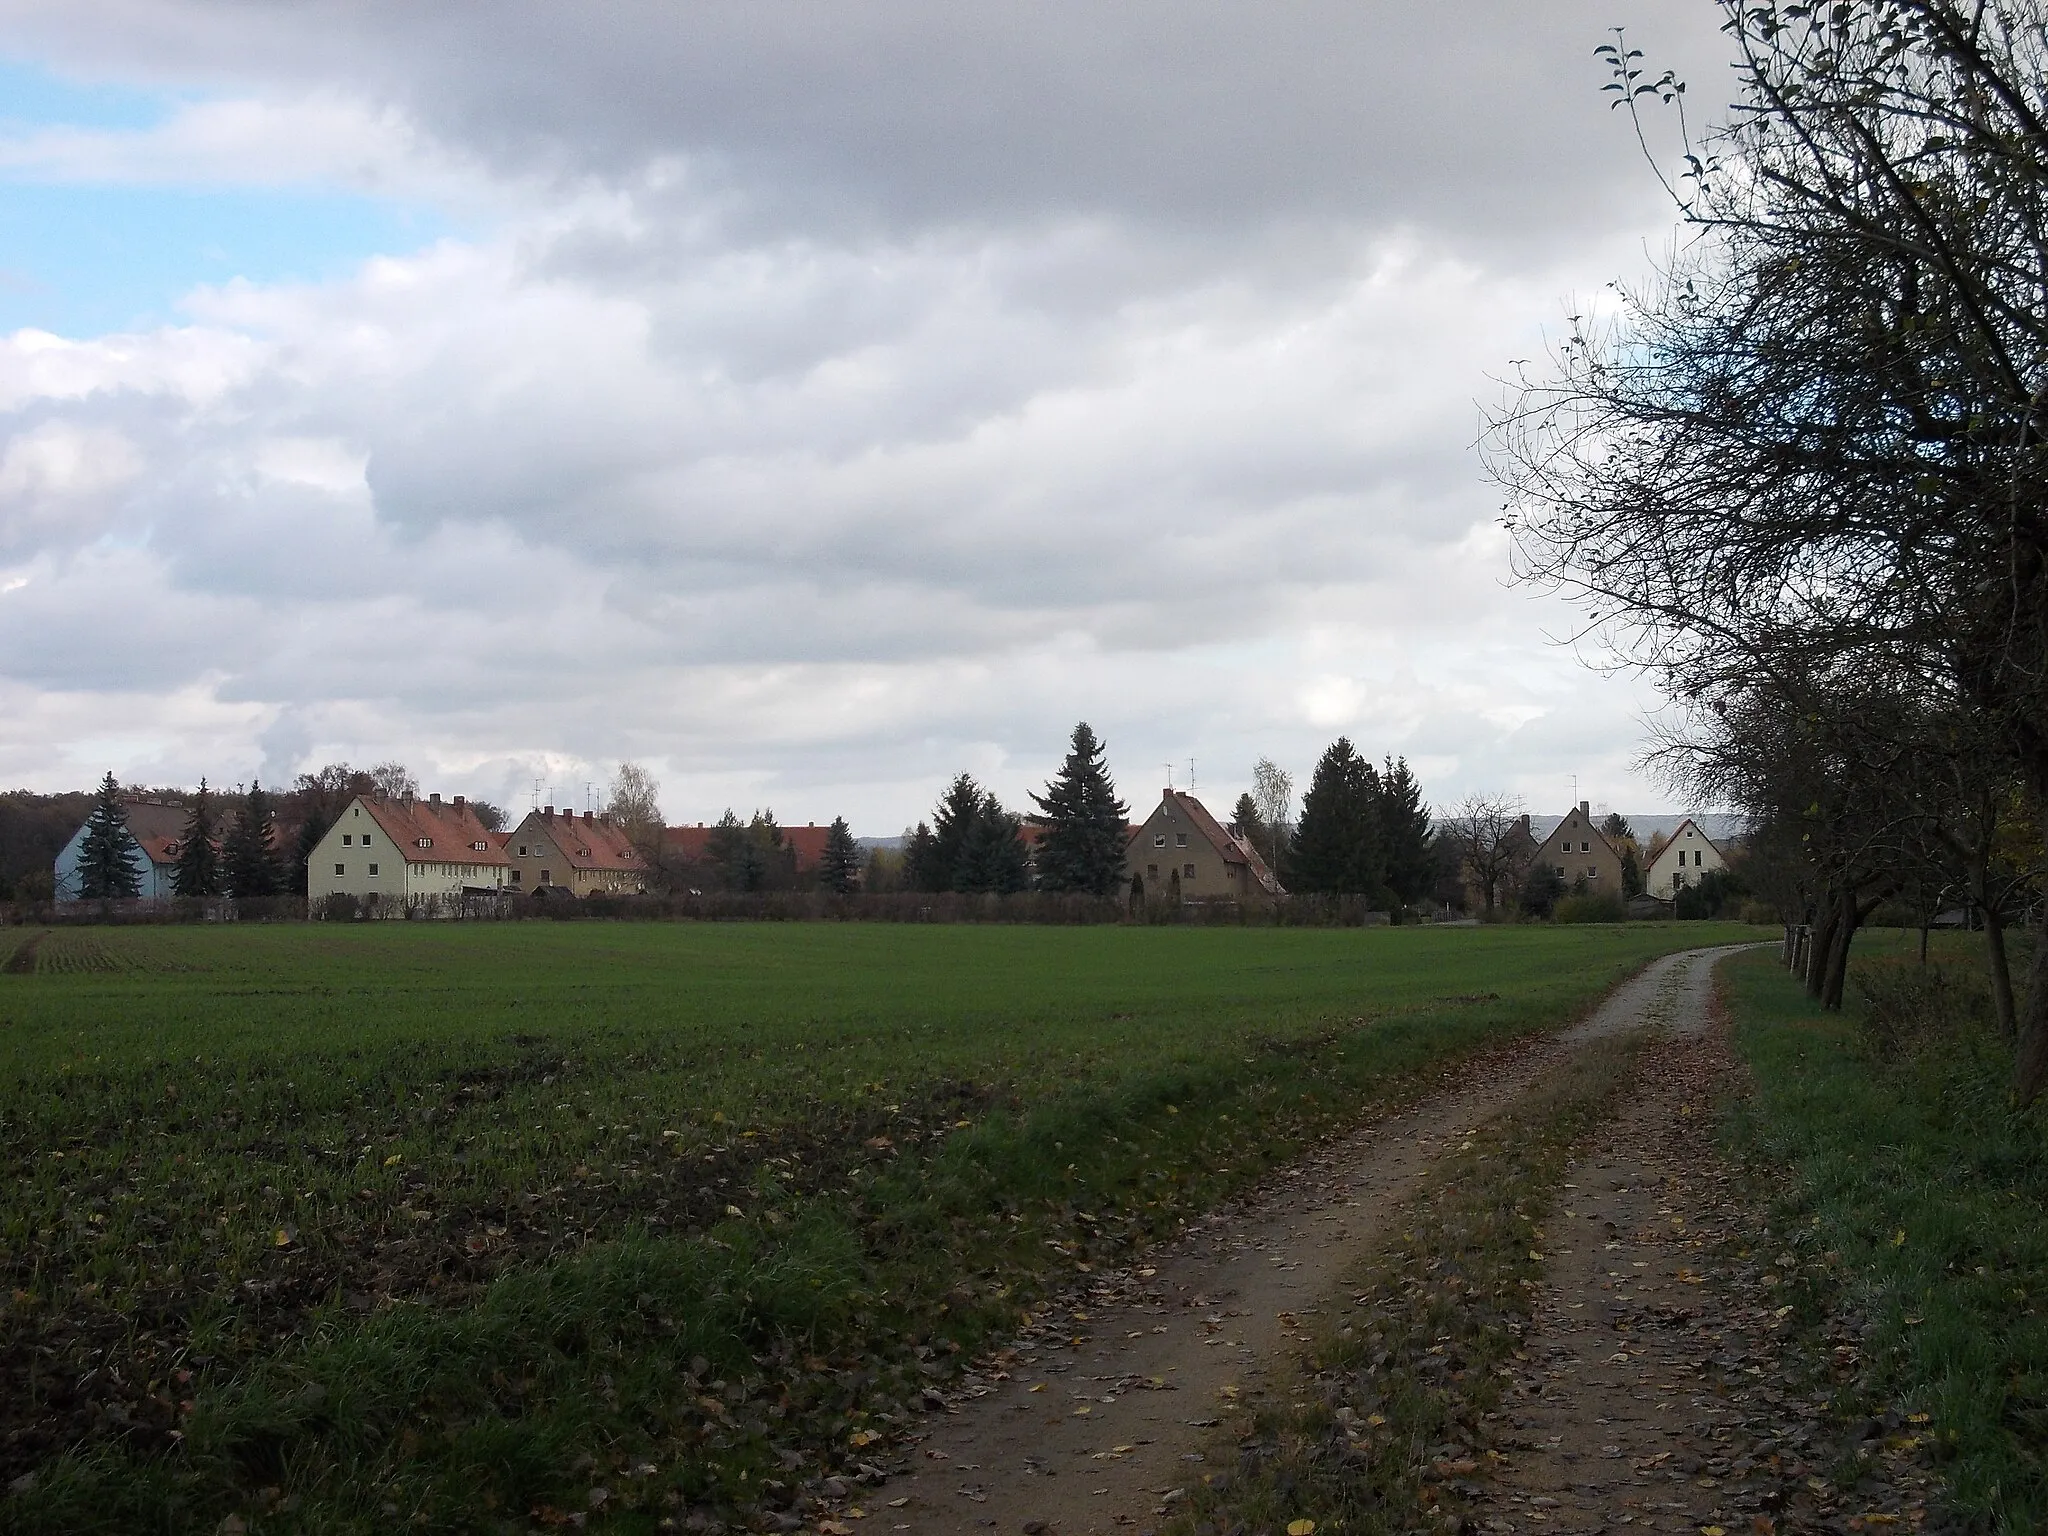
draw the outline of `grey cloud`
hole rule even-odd
[[[728,191],[765,227],[948,225],[1088,212],[1205,229],[1286,217],[1360,216],[1543,239],[1560,222],[1582,225],[1612,216],[1611,199],[1637,183],[1630,148],[1607,113],[1591,51],[1618,18],[1689,71],[1704,102],[1717,96],[1714,6],[1555,0],[1465,0],[1427,7],[1400,0],[1309,0],[1277,8],[1179,0],[1058,0],[1028,7],[952,0],[853,0],[827,8],[791,0],[625,0],[593,9],[532,0],[423,6],[392,0],[270,8],[219,0],[121,0],[64,9],[7,0],[9,31],[102,68],[114,62],[139,75],[350,83],[514,175],[632,177],[656,159],[677,158],[697,182]]]

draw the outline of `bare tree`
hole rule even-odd
[[[1293,806],[1293,781],[1291,775],[1268,758],[1262,756],[1254,766],[1252,795],[1269,841],[1269,866],[1277,876],[1280,866],[1281,839],[1285,836]]]
[[[385,761],[374,766],[368,771],[373,792],[392,800],[409,801],[417,798],[419,793],[418,782],[404,765],[396,761]]]
[[[658,802],[659,784],[645,767],[630,761],[622,761],[612,779],[606,814],[626,831],[636,847],[654,864],[658,858],[664,823]]]
[[[1485,911],[1494,912],[1505,893],[1518,887],[1536,845],[1527,828],[1519,796],[1469,794],[1449,817],[1439,819],[1455,842],[1467,880],[1481,892]]]

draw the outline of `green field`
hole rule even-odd
[[[1571,1016],[1652,954],[1757,934],[1713,925],[1389,930],[951,927],[864,925],[397,925],[66,929],[9,937],[0,987],[0,1142],[12,1177],[0,1211],[0,1475],[4,1524],[27,1530],[212,1529],[229,1513],[254,1530],[523,1529],[596,1508],[595,1523],[630,1531],[693,1509],[742,1520],[787,1498],[791,1482],[886,1442],[918,1387],[1077,1269],[1117,1257],[1459,1055]]]

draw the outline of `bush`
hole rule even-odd
[[[1554,909],[1554,920],[1560,924],[1615,923],[1624,921],[1626,916],[1621,899],[1614,894],[1571,895],[1558,900]]]
[[[1860,968],[1855,981],[1864,1003],[1858,1021],[1863,1043],[1877,1060],[1888,1062],[1917,1058],[1948,1047],[1966,1037],[1987,1035],[1994,1027],[1994,1011],[1987,987],[1979,975],[1938,965],[1901,964]]]
[[[1767,902],[1752,899],[1743,902],[1739,914],[1739,920],[1747,924],[1765,926],[1782,925],[1782,919],[1777,910]]]

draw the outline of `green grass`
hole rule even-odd
[[[1846,1017],[1824,1017],[1769,955],[1729,960],[1720,971],[1757,1087],[1735,1128],[1751,1157],[1789,1171],[1792,1186],[1776,1219],[1798,1261],[1797,1301],[1809,1322],[1830,1314],[1863,1320],[1856,1391],[1931,1416],[1930,1433],[1954,1509],[1979,1528],[2030,1532],[2048,1524],[2048,1131],[2040,1111],[2021,1115],[2008,1106],[2009,1055],[1993,1037],[1967,1032],[1900,1064],[1880,1064],[1859,1036],[1854,978]],[[1858,970],[1911,963],[1912,945],[1878,934],[1856,951]],[[1946,941],[1947,958],[1968,962],[1967,938]]]
[[[16,1175],[0,1205],[0,1471],[11,1484],[0,1523],[20,1530],[210,1530],[225,1516],[302,1530],[515,1529],[602,1501],[598,1522],[637,1530],[692,1504],[732,1513],[787,1503],[802,1477],[889,1440],[918,1387],[1068,1274],[1127,1251],[1443,1063],[1502,1036],[1562,1021],[1651,954],[1732,936],[1714,925],[1359,931],[737,925],[398,925],[59,929],[41,941],[31,975],[0,974],[0,1152]]]

